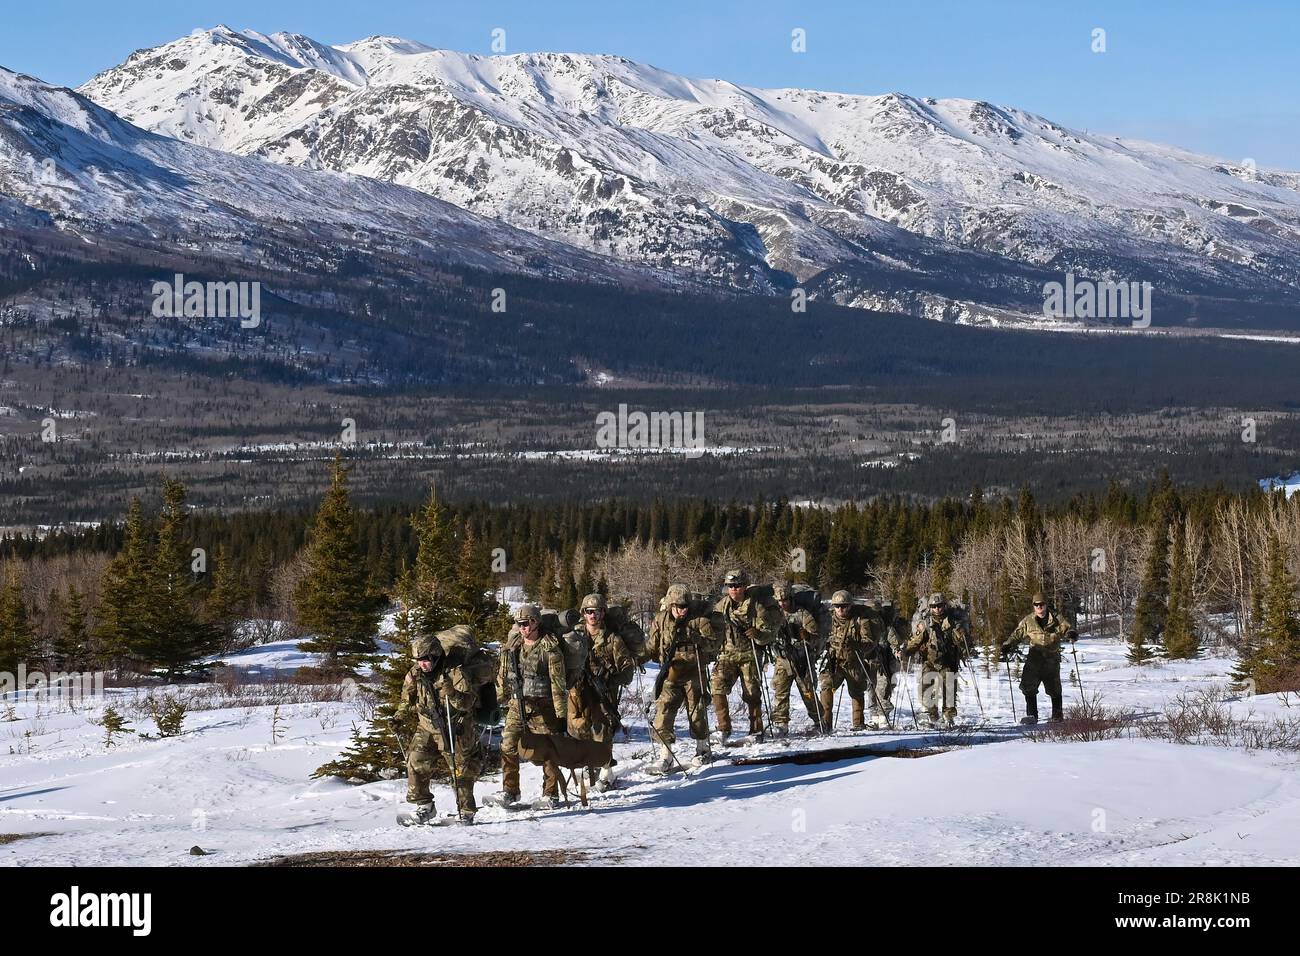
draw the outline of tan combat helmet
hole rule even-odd
[[[529,604],[524,604],[518,608],[514,616],[515,623],[522,623],[531,620],[540,622],[541,616],[541,611],[537,605]]]
[[[1031,598],[1031,603],[1035,605],[1042,604],[1046,607],[1047,599],[1043,592],[1039,591],[1036,591]]]
[[[580,605],[580,610],[594,609],[607,610],[607,603],[606,598],[601,594],[596,592],[586,595],[583,599]]]
[[[838,590],[832,595],[831,602],[833,606],[850,606],[854,603],[851,594],[846,590]]]
[[[678,605],[689,605],[690,601],[689,589],[684,585],[680,584],[674,584],[668,588],[664,599],[667,606]]]
[[[443,649],[440,643],[434,636],[426,634],[417,634],[411,641],[411,657],[416,660],[427,658],[433,659],[443,655]]]
[[[791,595],[791,584],[788,582],[777,582],[773,584],[773,598],[778,601],[789,599]]]
[[[750,582],[748,575],[742,570],[734,569],[726,572],[723,579],[723,586],[748,586]]]
[[[945,607],[947,604],[947,600],[944,594],[938,592],[930,593],[928,603],[930,607]]]

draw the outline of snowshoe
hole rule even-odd
[[[516,807],[520,801],[520,795],[517,793],[510,793],[503,791],[485,797],[483,801],[485,805],[510,809]]]
[[[871,722],[874,728],[883,730],[889,728],[889,720],[884,714],[877,714],[872,717]]]
[[[1038,723],[1038,719],[1036,715],[1027,715],[1019,720],[1019,724],[1025,726],[1033,726]]]

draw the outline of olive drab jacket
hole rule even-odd
[[[904,646],[903,651],[908,657],[919,654],[926,665],[932,669],[956,671],[970,654],[969,631],[966,622],[952,613],[947,613],[936,622],[927,612],[916,624],[911,637]]]
[[[739,602],[733,601],[730,596],[723,596],[715,606],[715,611],[720,614],[724,623],[724,633],[722,637],[721,657],[752,658],[756,647],[764,647],[776,640],[776,629],[780,622],[781,613],[778,608],[769,607],[757,598],[748,596]]]
[[[512,707],[521,689],[523,698],[550,698],[556,717],[562,720],[567,717],[568,690],[565,658],[558,639],[549,635],[543,635],[530,646],[519,636],[508,637],[502,649],[497,680],[497,693],[500,700],[510,699]],[[518,686],[522,677],[522,689]]]
[[[704,609],[693,605],[687,617],[676,621],[667,607],[657,613],[652,623],[647,648],[649,658],[664,666],[676,663],[695,665],[697,656],[706,664],[716,656],[719,649],[721,638],[713,616]],[[674,648],[670,661],[668,657],[670,647]]]
[[[1077,635],[1073,627],[1054,611],[1049,610],[1044,620],[1040,622],[1033,612],[1023,618],[1003,646],[1004,653],[1014,650],[1021,642],[1028,642],[1032,651],[1045,656],[1059,658],[1062,650],[1061,646],[1062,640],[1073,640]]]
[[[397,715],[399,719],[412,708],[417,715],[419,727],[434,736],[445,749],[448,745],[446,704],[450,703],[453,721],[459,722],[476,711],[479,701],[478,688],[473,686],[461,667],[453,667],[435,677],[422,671],[417,664],[413,664],[404,679]]]

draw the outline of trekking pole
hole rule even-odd
[[[826,727],[821,708],[820,699],[816,685],[813,681],[814,670],[806,641],[802,641],[803,648],[808,670],[808,680],[812,689],[812,693],[818,725],[821,732],[824,735],[828,733],[828,728]]]
[[[447,716],[447,733],[451,757],[450,764],[455,800],[458,813],[460,809],[460,792],[457,768],[457,756],[455,738],[455,733],[452,721],[452,716],[450,696],[444,692],[444,698]]]
[[[892,722],[888,713],[886,713],[876,687],[875,681],[872,677],[860,655],[856,650],[854,654],[863,670],[866,681],[871,688],[872,696],[878,711],[885,715],[889,727],[892,731]]]
[[[764,665],[755,642],[751,637],[750,641],[756,669],[760,692],[760,712],[765,708],[767,713],[764,719],[764,730],[771,725],[771,714],[772,708],[771,703],[768,699]]]
[[[1071,650],[1075,665],[1075,671],[1079,693],[1081,707],[1086,707],[1084,692],[1075,643],[1071,640]]]
[[[919,721],[916,714],[915,704],[911,690],[910,682],[911,668],[911,660],[909,656],[906,670],[904,674],[904,689],[909,702],[909,708],[911,712],[915,730],[920,731]]]
[[[701,690],[698,697],[702,707],[704,701],[709,693],[709,688],[705,681],[705,673],[700,650],[697,644],[696,649],[697,671],[701,684]],[[707,731],[707,707],[704,706],[705,713],[706,733]],[[712,750],[710,746],[710,765],[713,761]],[[688,725],[690,715],[688,710]]]
[[[1010,658],[1004,658],[1008,679],[1009,690],[1013,712],[1013,720],[1018,720],[1018,716],[1015,701],[1015,691],[1010,668]]]

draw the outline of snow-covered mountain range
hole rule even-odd
[[[953,317],[951,295],[920,303],[896,286],[853,278],[859,266],[926,271],[913,257],[966,251],[1038,268],[1151,281],[1162,291],[1211,296],[1292,295],[1300,284],[1300,173],[1264,170],[1166,147],[1079,132],[1023,111],[976,101],[747,88],[719,80],[693,80],[618,57],[562,54],[469,55],[385,36],[333,47],[294,34],[265,35],[218,26],[136,54],[79,88],[87,97],[142,127],[183,141],[295,167],[351,173],[397,183],[526,231],[611,257],[768,292],[784,278],[814,286],[846,303]]]
[[[482,268],[584,278],[609,275],[611,262],[576,248],[537,237],[417,191],[367,177],[288,168],[223,152],[142,130],[79,94],[0,67],[0,222],[16,231],[58,230],[90,244],[161,250],[267,268],[300,266],[307,257],[319,262],[350,248],[385,257],[388,264],[452,263]]]

